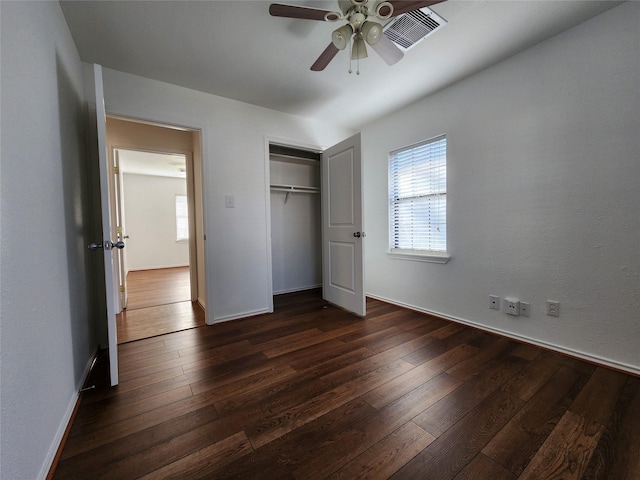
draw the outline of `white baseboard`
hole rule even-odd
[[[98,353],[97,348],[94,353],[89,359],[82,376],[80,384],[76,386],[76,390],[72,395],[57,430],[48,452],[43,463],[37,478],[39,479],[46,480],[48,474],[52,466],[59,448],[63,439],[66,430],[72,418],[73,413],[80,396],[80,391],[90,372],[95,359]]]
[[[261,310],[250,311],[238,314],[231,315],[218,317],[213,318],[211,323],[208,325],[234,320],[246,318],[264,314],[272,313],[267,309],[259,309]]]
[[[126,272],[128,273],[134,271],[143,271],[161,269],[177,268],[190,267],[190,265],[188,264],[179,264],[177,265],[153,266],[135,268],[131,268]]]
[[[635,375],[640,375],[640,368],[614,360],[594,355],[565,347],[561,345],[550,343],[526,336],[520,335],[500,329],[491,327],[468,320],[444,314],[440,312],[433,311],[380,296],[370,294],[366,294],[368,297],[416,311],[472,327],[526,343],[531,344],[576,358],[629,373]]]
[[[275,291],[274,290],[273,295],[278,295],[303,291],[314,289],[322,287],[322,284],[315,284],[317,285],[312,285],[301,287],[297,287],[292,289],[288,289]]]

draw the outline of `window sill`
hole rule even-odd
[[[402,260],[407,260],[433,263],[446,264],[450,258],[449,254],[437,252],[428,252],[422,253],[415,251],[390,250],[386,252],[390,258]]]

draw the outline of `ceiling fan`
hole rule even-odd
[[[383,25],[375,20],[385,20],[442,2],[443,0],[425,0],[421,1],[403,0],[390,0],[379,2],[375,0],[338,0],[340,11],[333,11],[307,7],[274,3],[270,5],[269,12],[272,16],[333,22],[343,20],[347,22],[332,33],[332,41],[311,66],[312,71],[323,71],[339,51],[345,49],[352,41],[351,54],[351,60],[357,60],[367,57],[366,44],[370,45],[388,65],[393,65],[403,58],[404,54],[393,41],[383,34]]]

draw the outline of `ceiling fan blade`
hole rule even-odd
[[[377,43],[371,46],[384,61],[389,65],[393,65],[399,61],[404,57],[404,53],[385,35],[382,35]]]
[[[394,8],[392,16],[394,17],[408,12],[440,3],[446,0],[425,0],[421,1],[415,0],[388,0],[393,6]]]
[[[311,71],[323,71],[339,51],[340,50],[331,43],[328,46],[318,58],[311,67]]]
[[[270,4],[269,11],[270,15],[280,17],[325,21],[325,14],[332,12],[325,10],[291,5],[277,4]]]

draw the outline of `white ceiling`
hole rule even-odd
[[[141,151],[118,149],[118,154],[119,168],[122,173],[132,173],[146,175],[186,178],[186,161],[184,155],[174,154],[165,154]]]
[[[347,51],[340,52],[323,72],[311,72],[309,67],[330,42],[331,32],[339,25],[327,22],[271,17],[268,12],[270,1],[61,1],[64,14],[83,61],[242,101],[295,115],[329,121],[355,130],[372,120],[449,85],[619,4],[611,1],[538,0],[504,1],[467,1],[449,0],[431,8],[449,23],[406,53],[404,59],[394,66],[388,66],[370,49],[368,58],[360,62],[361,75],[348,74],[349,64]],[[283,0],[279,3],[302,5],[337,11],[337,1],[320,0],[302,1]]]

